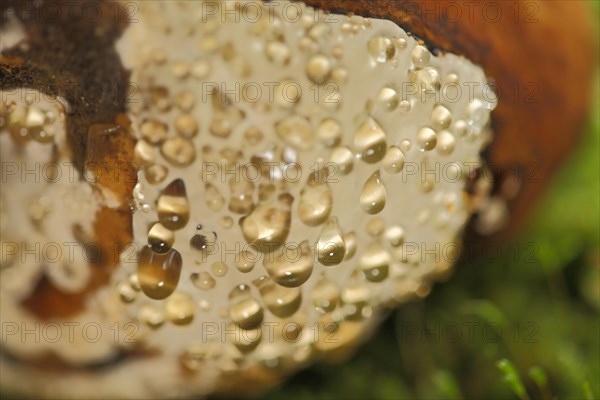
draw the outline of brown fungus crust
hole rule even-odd
[[[8,91],[18,88],[33,89],[51,97],[63,97],[69,105],[66,115],[66,129],[74,164],[83,177],[86,170],[93,173],[93,178],[87,178],[90,182],[112,193],[120,205],[115,208],[103,208],[98,211],[94,228],[95,237],[86,239],[96,242],[101,250],[99,256],[93,259],[92,277],[86,288],[81,293],[67,294],[55,288],[45,276],[41,279],[31,297],[22,304],[34,314],[43,319],[72,316],[82,311],[86,295],[108,282],[112,270],[118,262],[118,253],[132,240],[131,217],[128,201],[136,181],[136,170],[131,163],[135,143],[125,112],[126,97],[130,88],[128,82],[129,74],[123,68],[114,44],[127,26],[127,13],[114,3],[89,0],[78,2],[58,0],[36,2],[8,0],[0,4],[1,24],[6,23],[6,12],[10,9],[25,28],[26,41],[4,51],[0,57],[1,90]],[[78,18],[86,7],[98,11],[98,18]]]
[[[586,116],[591,87],[590,83],[597,53],[589,7],[584,1],[528,1],[513,2],[481,1],[475,5],[468,2],[455,2],[451,14],[438,0],[418,0],[407,2],[400,0],[304,0],[308,5],[335,13],[357,15],[391,20],[423,40],[434,51],[445,51],[464,56],[476,64],[480,64],[498,89],[498,106],[492,113],[494,140],[486,154],[495,178],[495,193],[507,200],[510,211],[510,221],[497,236],[504,237],[517,229],[525,219],[560,163],[578,142]],[[522,188],[517,195],[506,187],[516,186]],[[493,10],[484,17],[481,11],[488,7]]]

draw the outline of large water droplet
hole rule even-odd
[[[363,210],[369,214],[376,214],[382,211],[386,205],[387,197],[387,191],[378,171],[375,171],[363,186],[360,196],[360,203]]]
[[[180,253],[173,249],[164,254],[156,253],[149,247],[144,247],[140,253],[138,261],[138,268],[137,272],[141,290],[150,298],[159,300],[167,297],[173,293],[177,286],[179,281],[182,264],[182,259]]]
[[[346,251],[346,246],[336,217],[331,217],[323,226],[323,227],[317,242],[317,251],[318,261],[325,266],[333,266],[341,263],[344,258]]]
[[[181,179],[176,179],[161,191],[157,201],[157,211],[159,220],[164,227],[171,230],[177,230],[183,228],[189,220],[190,212],[188,199],[184,181]]]
[[[384,157],[386,148],[387,146],[385,133],[379,124],[374,119],[369,117],[365,122],[360,125],[355,134],[354,141],[354,148],[364,161],[370,163],[375,163],[379,161]]]
[[[319,170],[311,174],[308,179],[306,184],[301,191],[298,209],[298,214],[303,223],[309,226],[317,226],[323,223],[329,216],[331,212],[333,199],[331,190],[327,182],[327,174],[325,170]]]
[[[258,328],[262,322],[264,314],[262,307],[253,297],[249,286],[242,284],[232,290],[229,295],[229,315],[233,322],[239,327],[246,330]]]
[[[260,251],[267,252],[272,251],[284,244],[290,229],[291,221],[291,208],[293,200],[292,196],[288,194],[283,194],[278,197],[277,202],[261,204],[254,209],[251,214],[241,220],[241,224],[242,232],[246,241],[250,244],[255,245]]]
[[[265,256],[264,265],[266,270],[271,278],[280,285],[287,287],[298,287],[308,280],[313,270],[313,259],[311,250],[308,242],[304,241],[298,245],[294,244],[289,244],[275,252]]]
[[[275,284],[270,278],[263,276],[253,281],[253,282],[259,290],[265,305],[269,311],[279,318],[286,318],[294,314],[300,308],[302,297],[300,288],[288,288]]]

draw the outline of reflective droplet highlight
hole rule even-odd
[[[365,122],[360,125],[355,134],[354,139],[354,150],[360,155],[361,159],[368,163],[374,163],[380,161],[385,155],[385,151],[387,146],[385,133],[379,124],[372,118],[368,118]]]
[[[273,281],[282,286],[289,287],[298,287],[308,280],[313,270],[313,257],[308,241],[304,241],[298,245],[296,244],[288,244],[275,252],[265,256],[264,267]]]

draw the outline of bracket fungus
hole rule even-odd
[[[315,360],[341,358],[358,346],[392,306],[427,295],[434,281],[445,278],[459,255],[464,228],[475,213],[480,232],[495,232],[508,207],[519,217],[537,189],[525,188],[523,197],[511,191],[514,204],[508,204],[485,170],[490,163],[523,165],[543,145],[542,167],[555,164],[573,140],[584,111],[587,64],[561,63],[568,86],[548,78],[560,67],[536,62],[534,58],[569,60],[572,39],[588,46],[584,27],[563,32],[551,21],[580,17],[579,4],[564,6],[535,2],[548,17],[533,27],[517,21],[494,24],[436,21],[418,18],[395,1],[311,1],[301,2],[211,1],[70,2],[53,1],[25,3],[2,2],[0,154],[2,160],[0,317],[3,327],[0,379],[1,387],[36,396],[145,398],[257,392]],[[540,94],[559,101],[517,104],[501,97],[496,89],[507,89],[512,78],[516,83],[540,82]],[[51,3],[64,12],[44,19],[43,8]],[[562,146],[541,144],[543,135],[549,135]],[[98,11],[90,21],[82,11],[87,7]],[[543,168],[541,182],[552,172]]]

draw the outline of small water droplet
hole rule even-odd
[[[312,173],[309,177],[306,184],[300,192],[300,196],[298,210],[298,214],[302,222],[309,226],[317,226],[323,223],[329,216],[331,212],[333,199],[331,190],[327,182],[327,175],[324,169]]]
[[[389,272],[389,265],[391,261],[391,256],[379,242],[374,242],[368,246],[365,252],[361,257],[359,265],[367,280],[374,282],[380,282],[388,276]]]
[[[436,132],[432,129],[427,127],[423,127],[417,132],[417,136],[416,138],[418,146],[421,151],[428,151],[432,150],[436,147],[437,141]]]
[[[145,177],[148,183],[155,185],[162,183],[166,178],[169,172],[167,167],[159,164],[156,164],[145,167],[144,170]]]
[[[151,305],[143,305],[140,309],[138,313],[138,317],[139,321],[143,323],[149,327],[153,329],[157,329],[164,323],[165,319],[164,313],[159,309]]]
[[[384,110],[388,112],[392,112],[397,108],[400,103],[400,99],[398,93],[394,89],[387,87],[383,87],[377,95],[376,101],[377,107]]]
[[[160,223],[155,223],[150,230],[148,234],[148,245],[157,253],[165,253],[169,251],[172,247],[174,243],[175,239],[174,233],[170,230],[166,228]]]
[[[279,196],[276,202],[272,203],[259,204],[249,215],[241,220],[241,228],[245,239],[249,244],[256,245],[259,250],[265,252],[271,251],[283,245],[289,233],[291,222],[291,209],[293,198],[291,195],[286,193]]]
[[[313,136],[312,127],[308,119],[298,115],[293,115],[275,124],[276,134],[287,144],[299,150],[308,150],[312,148],[313,144]]]
[[[373,218],[367,223],[366,230],[369,235],[372,236],[376,237],[382,234],[385,227],[385,223],[382,218]]]
[[[141,138],[150,143],[155,145],[160,143],[164,141],[167,137],[168,130],[167,125],[159,121],[150,119],[143,122],[140,127]]]
[[[299,244],[289,244],[274,253],[271,253],[265,256],[264,264],[265,268],[272,280],[281,285],[287,287],[299,287],[310,277],[313,270],[313,259],[311,250],[308,242],[304,241]]]
[[[193,273],[190,275],[190,279],[194,285],[199,289],[204,290],[209,290],[215,287],[216,283],[215,279],[207,272],[202,272],[198,273]]]
[[[431,54],[427,48],[420,45],[416,45],[413,49],[411,53],[411,60],[413,64],[416,68],[423,68],[428,66],[431,58]]]
[[[450,132],[446,131],[441,131],[437,136],[437,144],[436,148],[439,153],[443,155],[451,155],[454,150],[456,141],[454,137]]]
[[[442,105],[437,104],[434,108],[431,115],[431,119],[434,129],[438,130],[442,130],[447,129],[450,125],[452,121],[452,114],[447,108]]]
[[[289,288],[277,285],[270,278],[263,276],[253,281],[253,282],[258,289],[265,305],[268,310],[276,316],[280,318],[286,318],[294,314],[300,307],[302,300],[302,293],[300,288]]]
[[[375,171],[363,186],[360,196],[360,203],[363,210],[369,214],[376,214],[382,211],[386,204],[387,200],[387,191],[378,171]]]
[[[391,39],[383,36],[379,36],[374,38],[369,41],[367,45],[369,53],[378,63],[383,63],[393,58],[395,54],[396,50],[393,43]]]
[[[216,262],[211,265],[211,270],[215,276],[220,277],[222,277],[226,275],[229,269],[228,265],[226,263],[222,262]]]
[[[190,240],[190,248],[192,252],[197,263],[201,263],[205,262],[209,254],[209,251],[214,244],[215,239],[216,241],[216,236],[214,232],[210,232],[206,230],[199,224],[195,233]]]
[[[340,290],[333,282],[326,278],[323,278],[316,283],[312,291],[312,302],[317,311],[324,313],[332,312],[338,305],[340,298]]]
[[[246,330],[258,328],[262,322],[264,314],[262,307],[253,297],[249,286],[242,284],[234,288],[229,295],[229,315],[233,322],[239,327]]]
[[[346,251],[346,246],[336,217],[332,217],[324,224],[317,242],[317,251],[318,261],[325,266],[333,266],[341,263],[344,258]]]
[[[395,146],[388,147],[388,149],[382,163],[385,171],[390,174],[395,174],[401,172],[404,166],[405,156],[401,149]]]
[[[190,214],[189,203],[187,198],[187,194],[184,181],[181,179],[176,179],[161,191],[157,201],[157,211],[159,220],[164,227],[170,230],[177,230],[183,228],[188,223]]]
[[[178,285],[179,281],[182,264],[182,259],[180,253],[173,249],[164,254],[156,253],[149,247],[144,247],[139,255],[137,272],[141,290],[150,298],[158,300],[163,299],[171,295]]]
[[[195,309],[194,301],[190,295],[186,293],[176,292],[166,300],[165,309],[165,314],[168,320],[177,325],[187,325],[191,323],[194,317]]]
[[[337,172],[343,175],[347,175],[351,172],[353,168],[354,156],[353,152],[347,147],[336,147],[332,152],[330,156],[330,162],[334,163],[337,167]]]
[[[210,183],[205,183],[205,200],[208,207],[210,209],[213,211],[218,211],[224,206],[225,202],[225,198],[221,194],[216,186]]]
[[[257,259],[257,255],[253,252],[249,250],[243,250],[237,254],[236,259],[236,267],[239,271],[243,273],[247,273],[253,270]]]
[[[190,165],[196,160],[196,152],[193,143],[187,139],[182,137],[174,137],[166,140],[161,147],[161,153],[168,162],[174,166],[179,167],[185,167]]]
[[[375,163],[379,161],[384,157],[386,148],[387,146],[385,133],[381,127],[373,118],[369,117],[365,122],[360,125],[355,134],[354,139],[354,149],[366,163]]]
[[[254,189],[254,185],[250,180],[244,179],[231,179],[229,183],[230,193],[229,210],[235,213],[242,214],[250,213],[254,207],[253,197]]]
[[[331,63],[328,57],[321,55],[313,55],[308,61],[306,67],[306,72],[309,79],[315,83],[320,84],[324,83],[330,75],[331,71]]]
[[[342,130],[341,126],[338,121],[332,118],[327,118],[320,122],[317,128],[317,137],[321,143],[328,147],[333,147],[339,145],[342,135]]]
[[[188,139],[193,137],[197,134],[198,130],[198,124],[194,118],[189,114],[182,114],[176,118],[175,123],[175,128],[178,134]]]
[[[291,56],[291,51],[288,46],[284,43],[280,41],[272,41],[267,44],[265,50],[267,57],[270,61],[282,66],[288,64],[290,60]]]
[[[412,106],[411,102],[407,100],[404,100],[400,102],[400,108],[402,111],[407,113],[411,111],[412,107]]]
[[[397,247],[401,245],[404,241],[404,229],[400,226],[396,225],[387,229],[384,236],[393,247]]]

